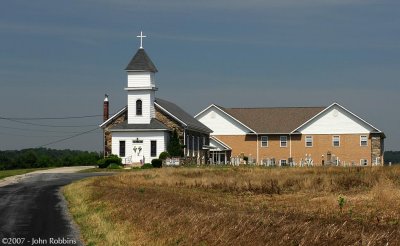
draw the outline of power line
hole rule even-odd
[[[58,117],[2,117],[0,118],[11,120],[57,120],[74,119],[89,118],[100,117],[104,115],[85,115],[83,116],[76,116]]]
[[[59,137],[64,137],[62,136],[56,136],[42,135],[38,136],[40,135],[31,135],[17,134],[13,133],[3,132],[0,131],[0,135],[10,136],[14,136],[28,138],[34,137],[37,138],[49,138],[54,137],[52,138]]]
[[[9,118],[1,117],[0,115],[0,119],[9,121],[14,122],[21,124],[37,126],[48,127],[62,127],[67,128],[72,127],[70,128],[85,127],[91,127],[95,126],[93,124],[89,125],[55,125],[39,124],[28,122],[26,122],[18,120],[13,120]]]
[[[94,129],[79,133],[80,134],[76,134],[69,137],[54,141],[40,146],[38,147],[43,147],[53,144],[61,142],[67,140],[77,137],[82,135],[87,134],[96,130],[97,130],[101,129],[97,127],[95,128]]]
[[[0,128],[12,129],[17,130],[24,131],[28,131],[43,132],[47,132],[64,133],[69,133],[71,134],[76,133],[80,133],[78,132],[65,131],[51,130],[46,130],[34,129],[20,128],[16,127],[12,127],[4,126],[0,125]]]

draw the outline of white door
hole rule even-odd
[[[142,161],[143,159],[144,152],[143,147],[143,143],[135,143],[133,144],[132,157],[132,162],[134,163],[138,163]]]

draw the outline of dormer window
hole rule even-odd
[[[141,101],[140,99],[136,101],[136,115],[142,115],[142,99]]]

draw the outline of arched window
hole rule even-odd
[[[136,101],[136,115],[142,115],[142,102],[140,99]]]

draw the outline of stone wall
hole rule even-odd
[[[384,161],[383,152],[384,154],[384,141],[380,134],[371,134],[371,160],[374,165],[378,157],[378,160],[380,165],[383,165]]]
[[[169,129],[172,131],[176,130],[181,144],[183,144],[183,134],[184,130],[182,126],[174,119],[170,116],[166,114],[160,110],[156,107],[156,114],[155,112],[156,119],[163,123]]]
[[[161,109],[156,108],[156,119],[163,123],[165,125],[172,131],[176,130],[181,144],[184,145],[185,142],[184,137],[185,139],[184,133],[191,138],[193,136],[201,138],[200,147],[200,151],[193,147],[189,148],[189,145],[186,145],[184,152],[185,157],[187,162],[194,163],[206,163],[208,158],[208,151],[202,149],[202,138],[205,137],[207,146],[209,143],[209,135],[195,131],[185,130],[183,126],[176,120],[167,114],[160,110]]]
[[[111,153],[112,135],[111,131],[110,130],[112,127],[125,121],[127,121],[127,111],[126,111],[123,113],[118,117],[113,120],[103,129],[104,151],[104,156],[109,156]]]

